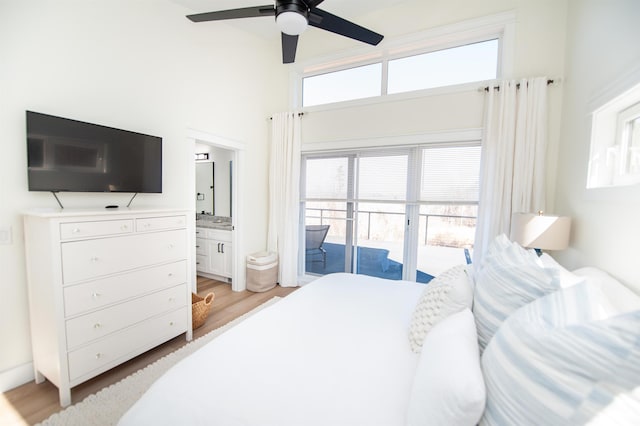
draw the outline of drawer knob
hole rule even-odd
[[[96,262],[100,259],[96,256],[94,256],[90,258],[90,261],[95,263]]]
[[[101,353],[96,353],[95,356],[96,359],[98,359],[102,358],[103,354]]]
[[[93,327],[95,328],[93,329],[99,329],[103,326],[102,325],[101,323],[95,323]]]
[[[95,299],[99,298],[101,295],[100,293],[94,292],[93,294],[92,292],[92,297]]]
[[[174,325],[174,322],[172,321],[170,321],[169,325],[172,326]]]
[[[122,230],[126,230],[128,229],[128,225],[122,225],[121,228]]]
[[[168,273],[168,277],[172,277],[173,275],[173,273]]]
[[[175,302],[175,298],[173,297],[169,297],[169,299],[168,299],[170,303],[174,303]]]
[[[80,232],[80,229],[78,228],[74,228],[72,231],[72,233],[76,234]]]
[[[174,248],[174,244],[169,244],[168,247],[170,249]]]

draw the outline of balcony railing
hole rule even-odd
[[[328,221],[342,220],[347,221],[354,221],[354,218],[347,218],[347,210],[343,209],[320,208],[306,207],[306,219],[314,219],[319,220],[319,224],[324,224]],[[473,221],[475,227],[476,216],[457,214],[447,214],[419,213],[419,220],[425,219],[424,245],[428,245],[429,225],[430,218],[444,219],[465,220]],[[362,210],[358,210],[357,215],[366,215],[366,239],[371,240],[371,233],[372,215],[386,215],[405,216],[405,212],[376,211]],[[470,245],[467,243],[458,245],[461,247]],[[315,215],[309,214],[309,212],[319,212]]]

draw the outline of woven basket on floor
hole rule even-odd
[[[195,329],[203,325],[207,318],[210,312],[215,295],[213,292],[207,294],[204,298],[192,292],[192,329]]]

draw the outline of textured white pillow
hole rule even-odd
[[[640,340],[637,335],[640,328],[640,310],[620,311],[597,286],[584,283],[551,294],[537,300],[517,311],[504,322],[482,355],[482,367],[486,385],[487,403],[480,425],[640,425]]]
[[[426,337],[417,367],[409,403],[407,422],[408,426],[471,426],[476,425],[484,409],[486,392],[480,365],[476,331],[473,316],[467,308],[462,311],[453,314],[436,325]]]
[[[559,289],[559,281],[557,277],[557,271],[540,266],[535,252],[524,249],[518,245],[513,244],[499,253],[486,259],[485,265],[475,277],[475,286],[473,304],[473,311],[476,322],[480,348],[482,351],[503,322],[512,312],[538,298]]]
[[[409,340],[412,351],[419,353],[424,339],[428,332],[439,322],[450,315],[466,308],[470,309],[473,301],[473,287],[467,272],[467,265],[458,265],[442,273],[428,283],[417,304],[413,314],[409,329]]]

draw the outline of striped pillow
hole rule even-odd
[[[517,244],[513,242],[504,234],[500,234],[493,239],[488,246],[485,253],[482,256],[480,262],[476,266],[476,267],[478,273],[493,257],[498,256],[505,250]]]
[[[640,310],[621,312],[607,302],[606,297],[596,285],[579,284],[573,287],[546,296],[524,307],[508,318],[487,347],[482,357],[482,365],[487,391],[487,406],[480,425],[575,425],[592,424],[611,425],[640,424]]]
[[[488,258],[482,268],[475,277],[475,283],[473,311],[478,331],[480,349],[483,350],[502,323],[512,312],[540,297],[555,291],[559,288],[559,282],[556,270],[544,268],[539,264],[535,252],[526,250],[515,243]]]

